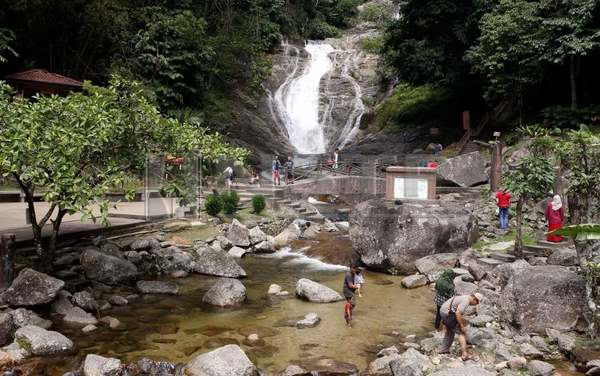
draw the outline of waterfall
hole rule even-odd
[[[297,77],[297,59],[296,65],[285,81],[277,90],[273,98],[278,119],[285,127],[291,144],[300,154],[317,154],[326,152],[327,143],[322,125],[319,120],[319,92],[321,78],[332,69],[333,64],[329,54],[335,50],[331,45],[310,42],[304,47],[309,55],[309,60],[302,73]]]

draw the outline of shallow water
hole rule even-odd
[[[346,268],[327,264],[283,250],[273,255],[247,257],[240,261],[250,277],[242,281],[248,290],[248,301],[238,309],[216,309],[201,305],[202,296],[216,278],[195,275],[177,282],[181,285],[180,296],[146,296],[131,302],[128,306],[114,309],[105,314],[118,318],[124,324],[120,330],[100,329],[89,335],[83,335],[76,329],[61,327],[60,331],[74,340],[78,349],[78,355],[53,362],[47,369],[49,375],[59,375],[78,366],[85,354],[92,353],[118,358],[126,362],[146,357],[184,363],[197,355],[228,343],[239,343],[253,361],[270,374],[280,371],[288,364],[315,357],[324,356],[355,364],[362,370],[374,356],[371,351],[378,345],[391,343],[393,331],[405,334],[423,335],[432,329],[433,312],[431,303],[432,293],[428,288],[409,290],[401,288],[399,277],[365,272],[366,284],[363,297],[358,299],[353,328],[346,328],[343,316],[343,303],[317,304],[306,302],[293,297],[296,280],[304,277],[318,281],[340,292]],[[315,328],[300,329],[279,326],[283,320],[301,316],[316,311],[323,321]],[[288,299],[268,298],[265,293],[271,283],[277,283],[292,294]],[[263,347],[247,347],[243,342],[247,335],[256,331],[266,342]]]

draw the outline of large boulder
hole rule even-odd
[[[427,285],[428,281],[427,277],[423,275],[417,274],[413,275],[411,275],[403,278],[401,282],[402,286],[408,289],[416,288],[419,287]]]
[[[158,248],[152,249],[151,253],[154,256],[155,262],[159,269],[166,273],[183,270],[187,272],[191,272],[193,268],[195,257],[189,252],[184,251],[178,247],[174,246],[170,246],[165,248]]]
[[[258,370],[238,345],[227,345],[198,356],[186,365],[185,373],[189,376],[258,376]]]
[[[308,279],[304,278],[298,280],[296,286],[296,295],[311,302],[320,303],[328,303],[335,302],[343,300],[342,296],[337,292],[328,287]]]
[[[83,376],[117,376],[121,374],[121,360],[114,358],[108,358],[93,354],[88,354],[84,360],[83,369]]]
[[[503,288],[509,281],[514,275],[520,274],[532,267],[527,261],[520,259],[510,263],[506,263],[499,265],[492,269],[488,273],[488,277],[496,284]]]
[[[399,358],[390,361],[390,368],[393,376],[423,376],[425,371],[432,367],[432,364],[428,357],[422,354],[418,351],[412,348],[408,348]]]
[[[11,311],[10,314],[12,316],[14,324],[18,329],[25,326],[32,325],[46,329],[50,328],[52,326],[52,322],[50,320],[46,320],[37,315],[35,312],[22,308],[18,308],[18,309]]]
[[[439,165],[437,169],[437,173],[438,179],[444,183],[448,183],[464,187],[470,187],[475,185],[484,183],[488,181],[488,176],[486,173],[486,163],[480,152],[471,152],[473,153],[463,154],[453,158],[448,159]]]
[[[233,246],[246,247],[250,246],[251,244],[249,236],[249,230],[242,224],[236,219],[233,220],[228,229],[226,237],[231,242]]]
[[[549,256],[547,260],[547,264],[552,265],[573,266],[578,264],[579,262],[576,250],[569,248],[561,248],[556,250]]]
[[[10,313],[0,313],[0,346],[4,346],[6,344],[12,339],[13,332],[15,331],[15,325],[13,317]]]
[[[247,277],[246,272],[241,268],[231,256],[224,252],[215,250],[214,248],[205,246],[197,249],[198,260],[194,264],[193,271],[197,273],[222,277],[233,278]]]
[[[33,306],[46,304],[50,303],[54,300],[65,284],[62,280],[57,279],[46,274],[38,272],[32,269],[26,268],[21,271],[17,277],[12,283],[10,287],[2,294],[2,300],[12,306]]]
[[[221,278],[207,291],[203,297],[203,302],[212,305],[222,307],[227,307],[236,306],[244,302],[246,298],[246,288],[239,280],[230,278]]]
[[[252,245],[254,245],[262,242],[267,240],[267,235],[257,226],[256,226],[249,230],[249,238]]]
[[[476,241],[478,228],[475,216],[462,206],[451,202],[406,203],[398,205],[391,201],[379,199],[374,199],[357,204],[350,216],[350,236],[354,249],[360,257],[362,262],[370,268],[395,274],[410,274],[416,271],[415,261],[426,256],[463,250]]]
[[[106,254],[92,248],[87,248],[82,254],[80,258],[81,265],[84,269],[86,277],[89,279],[105,283],[111,285],[115,285],[132,281],[137,277],[138,271],[135,265],[131,262],[125,259]]]
[[[567,267],[555,266],[537,266],[528,268],[526,272],[516,273],[510,278],[501,295],[500,309],[502,319],[518,327],[525,332],[545,333],[546,328],[561,330],[568,330],[576,328],[582,321],[587,313],[585,281],[582,276],[570,271]]]
[[[52,356],[70,353],[73,349],[73,342],[63,335],[57,332],[49,331],[39,327],[33,326],[25,326],[25,327],[18,329],[15,334],[15,341],[24,349],[31,352],[34,356]]]

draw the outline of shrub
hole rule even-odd
[[[328,38],[336,37],[339,35],[339,31],[336,27],[329,24],[324,20],[319,18],[315,18],[310,22],[309,27],[309,35],[311,39],[322,40]]]
[[[252,206],[255,214],[259,214],[265,209],[266,205],[266,201],[264,196],[260,195],[254,195],[252,199]]]
[[[368,37],[363,39],[361,43],[361,47],[365,52],[375,54],[380,54],[383,50],[384,45],[384,41],[382,37]]]
[[[223,202],[222,198],[218,195],[213,194],[209,194],[206,198],[205,205],[205,209],[208,214],[212,216],[215,216],[219,214],[223,208]]]
[[[239,195],[234,191],[230,191],[223,193],[221,196],[223,203],[223,207],[224,213],[229,214],[234,214],[237,210],[239,202]]]
[[[373,22],[382,25],[391,20],[393,16],[394,11],[393,7],[385,4],[368,4],[364,6],[363,10],[360,14],[360,18],[366,21]]]

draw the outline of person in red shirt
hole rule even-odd
[[[434,161],[431,161],[427,162],[427,163],[426,167],[431,168],[436,168],[438,167],[438,163]]]
[[[547,221],[548,227],[548,232],[550,232],[561,228],[563,224],[564,218],[564,210],[561,198],[559,195],[554,195],[553,199],[548,202],[545,213]],[[562,236],[547,234],[547,240],[551,242],[560,242],[563,240]]]
[[[509,218],[509,214],[510,202],[511,196],[509,192],[503,190],[499,190],[501,191],[496,192],[495,198],[498,206],[499,212],[500,229],[506,231],[508,230]]]

